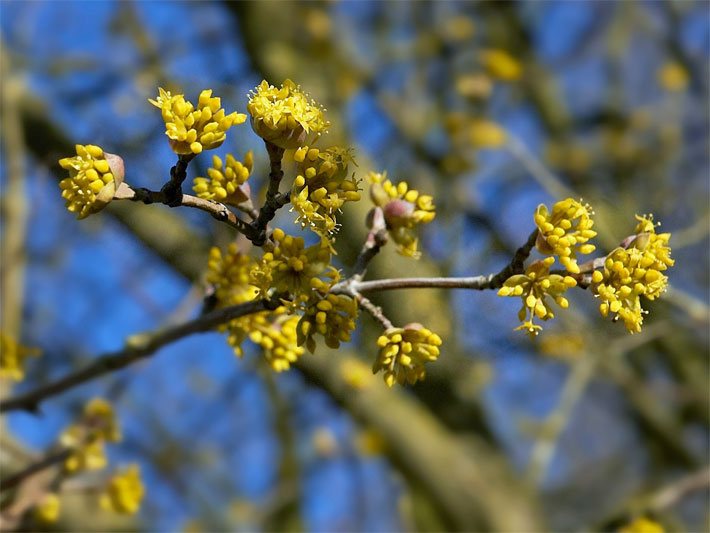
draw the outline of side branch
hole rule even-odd
[[[25,480],[35,474],[53,466],[66,460],[72,453],[72,449],[65,449],[48,456],[12,475],[4,478],[0,486],[0,492],[4,492],[17,486]]]
[[[152,355],[160,348],[190,335],[208,331],[235,318],[267,310],[273,310],[279,302],[264,300],[256,300],[251,302],[224,308],[208,313],[194,320],[156,332],[140,334],[129,338],[123,350],[100,356],[92,363],[82,369],[36,389],[0,402],[0,412],[21,410],[37,413],[42,401],[94,379],[113,372]]]
[[[498,273],[468,277],[437,277],[385,279],[366,281],[361,281],[357,279],[352,279],[343,284],[342,288],[338,286],[334,287],[334,292],[342,292],[342,289],[354,291],[359,293],[410,288],[439,288],[485,290],[500,288],[509,277],[524,272],[524,263],[530,254],[537,238],[538,231],[534,230],[530,235],[525,244],[518,249],[510,263]]]
[[[164,190],[158,191],[154,191],[142,188],[134,189],[125,183],[122,183],[114,195],[114,200],[127,200],[141,202],[145,204],[160,203],[171,207],[184,206],[199,209],[208,213],[214,218],[231,226],[247,236],[250,229],[250,225],[241,219],[223,204],[209,200],[186,194],[181,194],[179,203],[174,203],[170,196]]]
[[[269,183],[264,204],[259,211],[258,216],[251,225],[254,234],[253,237],[247,236],[255,246],[262,246],[265,242],[267,237],[266,232],[268,224],[274,217],[276,212],[290,201],[289,194],[279,194],[279,187],[284,175],[282,168],[282,161],[284,149],[266,141],[266,148],[269,156],[270,166]]]

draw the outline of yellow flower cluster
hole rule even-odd
[[[100,506],[104,509],[115,513],[131,515],[135,514],[140,508],[142,500],[144,496],[145,490],[141,480],[140,470],[138,465],[131,465],[111,478],[100,497]]]
[[[78,219],[82,219],[103,209],[113,198],[115,191],[122,181],[124,170],[121,158],[112,154],[105,153],[101,147],[94,145],[81,145],[77,144],[75,148],[77,156],[60,159],[59,163],[62,168],[69,171],[70,176],[60,181],[59,185],[68,210],[76,214]]]
[[[212,286],[219,307],[237,305],[254,300],[258,294],[258,290],[250,284],[250,276],[257,263],[249,256],[240,252],[235,242],[229,245],[224,255],[218,247],[214,247],[210,250],[206,282]],[[226,330],[228,343],[232,346],[238,356],[243,355],[241,345],[246,338],[253,322],[261,319],[261,315],[266,315],[266,313],[260,313],[256,315],[248,315],[234,319],[221,329]]]
[[[358,312],[358,306],[356,301],[348,296],[340,294],[330,294],[329,289],[340,280],[336,270],[331,275],[332,280],[326,281],[316,278],[311,279],[312,295],[304,306],[304,313],[298,324],[298,345],[305,345],[312,354],[315,350],[316,344],[314,336],[318,334],[323,336],[328,347],[334,349],[339,347],[341,342],[350,342],[351,332],[355,329]]]
[[[555,274],[550,274],[549,269],[555,260],[552,256],[530,265],[526,270],[525,274],[515,275],[508,278],[498,292],[499,296],[521,297],[523,304],[517,316],[522,323],[522,325],[514,329],[527,331],[529,335],[534,336],[543,328],[532,321],[536,317],[542,320],[548,320],[554,317],[554,313],[548,300],[548,295],[563,309],[568,307],[568,300],[562,295],[568,288],[576,286],[576,280],[569,276],[563,276]]]
[[[297,220],[303,227],[309,227],[325,239],[337,229],[336,214],[346,201],[359,201],[361,196],[358,190],[358,182],[353,178],[348,179],[348,164],[353,161],[351,150],[338,147],[333,147],[323,150],[303,146],[294,153],[294,159],[299,165],[299,174],[294,181],[291,197],[292,206],[298,215]]]
[[[442,343],[441,338],[420,324],[413,323],[401,328],[389,328],[378,339],[377,343],[379,350],[377,358],[373,366],[373,374],[383,369],[385,382],[390,388],[396,382],[400,384],[413,384],[420,380],[424,379],[426,373],[424,365],[428,362],[435,361],[439,354],[439,347]]]
[[[305,93],[292,81],[287,79],[280,88],[275,87],[264,81],[252,91],[247,107],[251,117],[251,123],[255,133],[270,143],[285,149],[297,148],[308,143],[309,138],[314,138],[325,132],[330,124],[324,117],[322,108]]]
[[[664,533],[665,530],[661,524],[648,518],[643,517],[639,517],[619,529],[619,533]]]
[[[25,375],[24,368],[25,360],[29,357],[39,356],[41,352],[39,349],[26,347],[18,343],[15,339],[0,331],[0,378],[16,381],[20,381],[24,379]]]
[[[480,52],[479,57],[482,65],[492,77],[504,81],[515,81],[521,78],[523,70],[520,62],[504,50],[496,49],[488,49]]]
[[[212,96],[212,90],[207,89],[202,91],[199,96],[197,107],[185,99],[183,94],[173,95],[169,92],[159,87],[159,96],[154,100],[149,98],[149,102],[160,109],[166,126],[166,134],[170,141],[170,145],[174,152],[181,155],[199,154],[203,151],[219,147],[224,141],[226,137],[226,131],[234,125],[246,122],[246,115],[233,112],[227,115],[221,107],[221,98]]]
[[[198,197],[232,205],[239,205],[249,199],[249,190],[243,186],[249,177],[253,167],[253,153],[249,151],[245,154],[244,162],[237,161],[231,153],[226,155],[226,166],[218,156],[214,155],[212,167],[207,170],[208,177],[195,177],[193,184],[193,190]]]
[[[54,523],[58,520],[61,510],[61,502],[58,494],[52,492],[44,495],[34,510],[35,517],[40,521],[44,523]]]
[[[273,231],[272,238],[275,244],[273,251],[264,253],[260,263],[252,273],[251,283],[259,288],[262,294],[266,294],[271,288],[278,293],[282,292],[292,294],[296,299],[307,298],[311,290],[312,280],[322,275],[329,267],[331,255],[329,244],[324,241],[306,248],[304,238],[287,235],[278,227]]]
[[[409,257],[418,258],[421,254],[418,250],[418,238],[415,230],[418,225],[431,222],[435,217],[435,209],[432,196],[420,194],[416,189],[410,189],[407,181],[402,181],[395,185],[383,174],[371,172],[368,179],[371,183],[370,194],[373,203],[383,210],[386,226],[391,237],[397,246],[397,251],[402,255]]]
[[[595,271],[592,276],[594,293],[601,299],[600,312],[605,318],[611,311],[614,315],[614,321],[621,317],[629,333],[641,332],[644,311],[639,297],[643,296],[650,300],[656,299],[667,289],[668,279],[662,272],[675,263],[670,256],[671,250],[668,245],[670,233],[656,234],[652,217],[637,217],[636,236],[626,248],[620,247],[612,251],[605,260],[603,271]]]
[[[120,429],[116,420],[112,406],[106,400],[99,398],[94,398],[86,405],[82,416],[79,422],[68,427],[60,437],[60,443],[66,447],[72,449],[72,453],[66,460],[64,465],[66,472],[76,472],[82,470],[97,470],[106,466],[107,462],[104,447],[105,442],[119,442],[122,437]]]
[[[497,148],[503,146],[507,140],[507,134],[504,128],[492,121],[483,119],[477,119],[472,122],[469,129],[469,139],[473,147],[478,148]]]
[[[554,254],[559,256],[560,262],[568,271],[575,274],[580,272],[576,257],[576,253],[588,254],[594,251],[595,246],[591,244],[586,244],[588,240],[596,236],[596,232],[592,229],[593,223],[591,206],[570,198],[555,203],[550,213],[544,204],[539,205],[534,216],[534,220],[539,232],[536,244],[539,251],[545,254]]]
[[[285,307],[280,307],[268,318],[265,313],[259,313],[259,318],[252,321],[249,337],[252,342],[262,347],[265,358],[275,372],[281,372],[289,369],[291,364],[297,361],[304,351],[297,341],[297,325],[300,317],[285,314]]]
[[[282,306],[272,312],[266,311],[237,318],[233,320],[222,329],[227,331],[227,341],[239,357],[243,354],[241,346],[246,337],[262,348],[265,357],[274,370],[279,372],[287,369],[305,352],[297,343],[296,327],[299,317],[288,315],[285,307]],[[232,243],[224,254],[216,247],[211,250],[206,281],[213,286],[219,307],[239,304],[254,300],[258,293],[257,288],[250,284],[250,276],[257,267],[257,263],[250,257],[239,252],[236,244]]]
[[[661,87],[671,92],[679,92],[685,90],[689,84],[690,78],[688,72],[684,66],[676,62],[668,62],[659,69],[657,73],[657,77]]]

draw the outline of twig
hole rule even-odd
[[[364,309],[383,326],[384,329],[388,329],[393,328],[393,324],[383,313],[381,308],[375,305],[368,299],[358,292],[354,292],[350,295],[357,301],[358,305]]]
[[[176,207],[182,205],[182,184],[185,180],[187,176],[187,168],[189,163],[195,156],[191,154],[189,155],[179,155],[177,163],[170,169],[170,180],[164,184],[161,190],[165,199],[164,203],[170,207]]]
[[[525,244],[518,249],[510,263],[498,273],[469,277],[432,277],[410,278],[384,279],[368,281],[360,281],[356,279],[348,280],[333,287],[333,292],[346,292],[350,290],[361,293],[368,292],[412,288],[437,288],[486,290],[500,288],[509,277],[524,272],[524,262],[529,256],[535,244],[538,233],[536,229],[530,235]]]
[[[265,140],[266,148],[269,156],[270,166],[269,183],[264,204],[261,208],[257,217],[251,225],[253,232],[253,236],[247,235],[254,245],[261,246],[265,243],[267,237],[266,232],[268,224],[275,216],[276,211],[288,203],[290,199],[289,194],[279,194],[279,187],[284,174],[282,168],[282,161],[284,149],[277,146]]]
[[[56,395],[96,378],[123,368],[131,364],[154,354],[159,348],[190,335],[208,331],[217,326],[239,317],[275,308],[279,303],[278,299],[273,301],[258,300],[216,310],[191,321],[159,331],[137,335],[128,339],[126,347],[122,350],[100,356],[94,362],[83,368],[53,382],[37,388],[26,393],[0,401],[0,412],[19,410],[37,413],[41,402],[48,398]]]
[[[687,494],[699,490],[710,488],[710,467],[706,466],[699,470],[687,475],[667,486],[660,489],[651,496],[649,503],[649,509],[658,512],[674,505],[679,501]]]
[[[158,203],[174,207],[181,206],[199,209],[208,213],[214,218],[231,226],[246,235],[250,230],[250,225],[236,216],[234,212],[229,209],[223,204],[186,194],[180,194],[180,203],[174,204],[168,194],[164,191],[165,187],[159,191],[153,191],[143,188],[134,189],[123,182],[114,195],[114,200],[127,200],[139,202],[146,204]]]
[[[72,454],[72,449],[63,449],[63,450],[48,456],[32,464],[20,471],[8,477],[3,479],[0,485],[0,492],[8,490],[15,487],[31,476],[54,465],[64,461]]]

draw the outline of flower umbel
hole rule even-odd
[[[348,179],[347,173],[349,163],[353,162],[351,150],[338,147],[332,147],[322,151],[318,149],[304,146],[295,152],[294,158],[299,164],[299,174],[294,181],[291,197],[293,208],[298,214],[297,221],[304,227],[309,227],[325,239],[337,229],[336,214],[346,201],[360,201],[357,181],[353,178]]]
[[[227,115],[221,105],[221,98],[212,96],[212,90],[208,89],[202,91],[199,96],[197,107],[185,99],[183,94],[173,95],[169,92],[159,87],[159,96],[154,100],[149,98],[149,102],[160,109],[166,126],[166,134],[170,141],[170,145],[174,152],[180,155],[198,154],[205,150],[217,148],[223,143],[226,137],[226,131],[234,125],[246,122],[246,115],[233,112]]]
[[[314,290],[310,298],[304,306],[305,311],[298,324],[298,345],[305,345],[312,354],[315,350],[316,344],[314,336],[318,334],[323,336],[328,347],[334,349],[339,348],[341,342],[350,342],[351,332],[355,329],[358,312],[357,302],[352,298],[346,295],[329,293],[330,288],[340,280],[336,270],[332,272],[331,279],[327,282],[317,278],[311,279],[311,285]]]
[[[141,480],[139,465],[131,465],[111,478],[100,497],[100,504],[102,508],[120,514],[133,515],[139,510],[145,491],[144,487]]]
[[[99,398],[94,398],[85,407],[81,419],[76,423],[69,426],[60,437],[61,444],[72,449],[73,453],[65,461],[65,469],[69,472],[75,472],[81,470],[95,470],[103,468],[107,463],[104,448],[104,441],[116,442],[120,441],[122,437],[120,429],[116,420],[112,406],[106,400]]]
[[[593,223],[591,206],[569,198],[555,203],[550,213],[544,204],[539,205],[533,218],[539,230],[536,246],[541,253],[559,255],[560,262],[568,271],[575,274],[580,272],[576,257],[576,253],[588,254],[594,251],[595,246],[591,244],[585,244],[590,239],[596,236],[596,232],[592,229]]]
[[[256,262],[249,256],[240,252],[236,244],[232,242],[224,253],[217,247],[213,247],[210,251],[206,280],[213,288],[218,307],[222,307],[241,304],[254,300],[258,293],[257,289],[250,284],[250,273],[256,267]],[[253,320],[255,320],[257,315],[248,315],[231,320],[227,326],[223,326],[219,329],[228,333],[227,341],[238,356],[242,355],[241,343],[246,339]]]
[[[395,383],[403,384],[407,383],[413,384],[425,377],[426,373],[424,365],[437,359],[442,342],[439,336],[425,328],[420,324],[414,323],[401,328],[391,328],[385,331],[383,335],[379,337],[377,343],[380,349],[376,360],[373,366],[373,374],[383,369],[385,382],[390,388]]]
[[[81,145],[75,144],[76,156],[59,159],[60,166],[69,172],[70,176],[60,181],[59,185],[62,190],[62,196],[66,201],[66,206],[69,211],[76,214],[78,219],[82,219],[103,209],[112,200],[116,190],[123,180],[124,174],[123,162],[120,157],[112,154],[105,153],[101,147],[94,145]]]
[[[668,279],[662,272],[675,263],[670,257],[671,250],[668,245],[670,233],[656,234],[653,216],[647,217],[636,217],[639,222],[636,228],[636,235],[630,239],[627,248],[619,247],[613,250],[606,258],[603,270],[594,272],[592,289],[602,301],[599,308],[602,316],[606,317],[611,312],[614,316],[614,320],[622,319],[628,331],[632,333],[640,332],[645,312],[641,305],[641,295],[650,300],[658,298],[667,289]]]
[[[498,292],[499,296],[521,297],[523,304],[517,316],[522,323],[522,325],[514,329],[527,331],[529,335],[534,337],[542,330],[541,326],[533,323],[533,319],[536,317],[542,320],[548,320],[554,317],[554,313],[548,298],[549,296],[563,309],[567,308],[569,304],[567,299],[562,295],[568,288],[576,286],[576,280],[570,276],[564,276],[556,274],[550,274],[549,269],[555,260],[552,256],[530,265],[526,270],[525,274],[514,275],[507,279]]]
[[[244,185],[249,177],[253,167],[253,154],[250,150],[245,155],[243,162],[237,161],[231,153],[226,155],[226,166],[218,156],[214,155],[212,167],[207,170],[208,177],[195,177],[193,184],[193,190],[198,197],[232,205],[238,205],[250,199],[248,185]]]
[[[324,241],[306,248],[304,238],[287,235],[278,228],[273,231],[272,238],[275,243],[273,251],[264,253],[261,262],[252,272],[251,283],[258,287],[261,293],[265,294],[272,290],[276,292],[289,293],[297,300],[308,298],[311,288],[312,281],[325,273],[329,266],[331,255],[329,244]]]
[[[256,134],[275,145],[285,149],[296,148],[308,143],[309,138],[314,138],[325,132],[330,124],[324,117],[322,108],[296,85],[293,81],[286,79],[280,88],[275,87],[264,81],[251,92],[247,108],[251,116],[251,124]]]
[[[297,361],[300,356],[304,354],[304,349],[298,345],[296,327],[300,317],[286,314],[284,306],[268,315],[264,313],[259,314],[259,318],[252,321],[249,333],[249,340],[262,347],[265,358],[275,372],[281,372],[289,369],[291,364]]]
[[[0,332],[0,378],[5,379],[10,379],[14,381],[22,381],[25,375],[24,368],[25,360],[29,357],[35,357],[40,355],[40,350],[35,348],[30,348],[19,344],[15,339],[4,333]]]
[[[420,194],[416,189],[410,189],[407,181],[402,181],[395,185],[383,174],[371,172],[368,179],[371,183],[370,194],[373,203],[383,210],[387,230],[397,246],[398,253],[408,257],[419,258],[421,254],[418,250],[418,238],[415,230],[418,225],[431,222],[435,217],[435,209],[432,196]]]
[[[59,517],[61,509],[61,502],[58,494],[51,492],[44,495],[34,510],[34,513],[38,520],[45,523],[55,523]]]

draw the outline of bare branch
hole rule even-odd
[[[10,476],[3,479],[0,488],[0,492],[6,491],[15,487],[31,476],[66,460],[71,455],[72,450],[67,448],[55,453],[51,454],[32,464],[20,471]]]
[[[235,215],[226,205],[216,202],[185,194],[181,194],[180,201],[178,204],[172,204],[170,199],[163,190],[159,191],[153,191],[142,188],[134,189],[123,182],[114,195],[114,200],[127,200],[141,202],[145,204],[159,203],[172,207],[181,206],[199,209],[208,213],[214,218],[231,226],[247,236],[250,230],[250,225]]]
[[[23,394],[0,401],[0,412],[21,410],[37,413],[41,402],[48,398],[59,394],[91,380],[116,371],[140,360],[151,356],[162,347],[190,335],[208,331],[235,318],[275,308],[279,303],[278,301],[257,300],[216,310],[191,321],[159,331],[140,334],[129,338],[123,350],[99,356],[95,361],[82,369],[50,383]]]
[[[500,288],[509,277],[524,272],[524,263],[530,254],[537,238],[538,231],[534,230],[528,238],[525,244],[518,249],[510,263],[498,273],[469,277],[433,277],[411,278],[383,279],[368,281],[359,281],[355,279],[346,280],[333,288],[333,292],[348,293],[352,291],[361,293],[368,292],[412,288],[439,288],[484,290]]]

